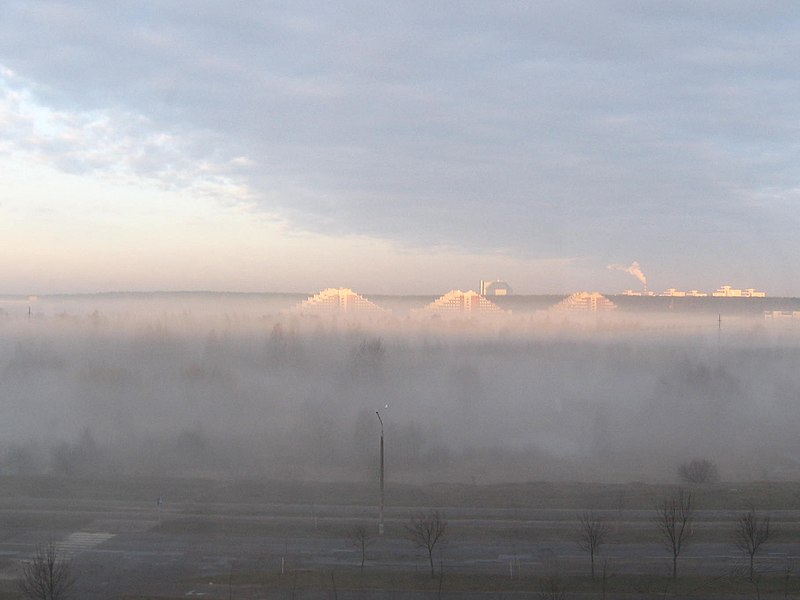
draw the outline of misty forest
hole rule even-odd
[[[177,303],[150,313],[110,305],[112,312],[64,313],[45,318],[0,320],[0,363],[3,373],[2,470],[7,473],[47,473],[88,476],[121,475],[219,476],[357,480],[374,477],[376,410],[382,411],[391,450],[387,457],[393,479],[413,481],[522,481],[535,479],[672,482],[677,462],[700,455],[714,460],[727,480],[777,477],[800,464],[798,342],[747,321],[719,333],[713,316],[705,323],[650,323],[639,319],[574,322],[526,315],[499,322],[388,320],[367,323],[260,311],[258,306],[237,306],[239,313],[193,313]]]
[[[414,317],[413,310],[364,318],[301,314],[286,298],[248,295],[143,295],[48,297],[26,306],[7,302],[0,315],[0,397],[4,406],[0,432],[0,539],[8,550],[0,566],[5,581],[26,584],[55,565],[64,568],[63,587],[83,598],[271,597],[290,598],[345,597],[476,597],[566,598],[572,593],[627,598],[725,596],[738,591],[787,597],[799,589],[794,570],[800,448],[798,408],[800,341],[791,323],[771,323],[756,315],[725,316],[701,312],[586,314],[533,310],[484,318]],[[385,434],[385,533],[378,441]]]

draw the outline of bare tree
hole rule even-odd
[[[382,338],[377,337],[367,340],[362,340],[361,344],[351,352],[351,362],[353,371],[358,374],[366,376],[376,376],[380,375],[386,358],[386,347]]]
[[[749,559],[749,578],[751,582],[754,581],[754,556],[762,545],[768,541],[771,533],[769,516],[759,517],[754,508],[752,506],[748,511],[740,516],[737,521],[736,528],[734,532],[734,542],[737,547],[748,555]]]
[[[584,551],[590,554],[591,564],[591,575],[593,582],[595,578],[595,555],[599,548],[605,541],[608,532],[608,528],[605,522],[599,517],[592,512],[584,511],[579,518],[580,528],[578,542],[579,547]]]
[[[678,468],[678,474],[682,482],[691,484],[714,483],[719,482],[719,473],[717,465],[713,462],[707,459],[696,459],[687,462],[681,463]]]
[[[673,561],[672,576],[673,580],[677,578],[677,559],[687,543],[691,530],[691,525],[694,515],[695,508],[692,494],[680,487],[669,497],[662,500],[656,507],[656,524],[666,547],[672,553]]]
[[[418,547],[426,549],[429,559],[431,577],[435,576],[433,553],[435,547],[442,539],[446,534],[448,527],[448,523],[444,515],[437,510],[433,510],[426,512],[419,512],[411,516],[409,523],[405,527],[408,539]]]
[[[366,554],[366,550],[374,541],[370,528],[363,524],[359,524],[354,526],[350,532],[349,537],[351,545],[359,551],[361,556],[361,573],[363,574],[365,566]]]
[[[787,600],[789,596],[789,589],[793,571],[793,564],[787,561],[786,566],[784,570],[783,587],[783,594],[784,600]]]
[[[607,594],[608,583],[615,575],[610,564],[608,558],[603,561],[601,578],[602,582],[602,599],[606,600]]]
[[[75,582],[75,577],[70,561],[63,556],[58,545],[52,542],[38,546],[32,558],[22,564],[21,578],[18,585],[23,596],[31,600],[61,600],[68,597],[69,592]]]

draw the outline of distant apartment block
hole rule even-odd
[[[379,314],[386,311],[382,308],[348,288],[327,288],[297,305],[296,310],[299,312],[315,314]]]
[[[674,288],[669,288],[660,294],[660,296],[671,297],[684,297],[688,294],[684,291],[681,291]]]
[[[709,295],[715,297],[731,297],[754,298],[762,298],[766,297],[766,293],[762,291],[758,291],[752,288],[742,290],[733,288],[725,284]],[[673,288],[669,288],[657,295],[663,297],[709,297],[708,293],[699,291],[695,289],[688,291],[684,291]],[[622,295],[629,296],[651,296],[656,295],[651,292],[641,292],[628,289],[623,292]]]
[[[761,298],[766,297],[766,292],[757,291],[751,287],[744,290],[732,288],[730,285],[723,285],[714,292],[712,294],[713,297],[732,297],[755,298]]]
[[[678,290],[674,288],[669,288],[663,292],[659,294],[659,296],[666,297],[707,297],[708,293],[696,290],[684,291]]]
[[[588,292],[579,292],[569,296],[557,304],[553,306],[553,310],[562,311],[604,312],[612,311],[616,309],[617,305],[601,294],[597,292],[590,293]]]
[[[425,307],[416,311],[417,314],[426,315],[451,315],[455,316],[472,315],[495,315],[510,314],[510,311],[504,310],[474,291],[452,290]]]
[[[777,310],[773,311],[764,311],[764,318],[768,320],[783,321],[800,321],[800,311],[780,311]]]
[[[504,296],[513,294],[513,291],[511,287],[506,281],[496,280],[491,281],[487,280],[480,280],[480,296]]]

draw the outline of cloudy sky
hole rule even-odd
[[[800,11],[793,2],[343,2],[1,1],[0,11],[0,294],[131,290],[313,291],[331,285],[353,287],[366,293],[438,293],[454,287],[477,288],[479,278],[506,278],[518,292],[620,291],[637,285],[636,278],[607,266],[639,261],[652,289],[713,289],[722,284],[763,289],[772,295],[800,295]]]

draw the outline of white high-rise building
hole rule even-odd
[[[348,288],[327,288],[299,304],[295,309],[299,312],[317,314],[358,313],[356,314],[370,313],[375,314],[385,312],[382,308]]]
[[[605,312],[615,310],[617,305],[598,292],[579,292],[571,295],[552,307],[555,310],[559,310],[592,312]]]
[[[502,309],[481,295],[472,290],[465,292],[458,290],[452,290],[425,307],[416,311],[419,314],[460,315],[485,315],[492,314],[496,315],[507,314],[511,312]]]

